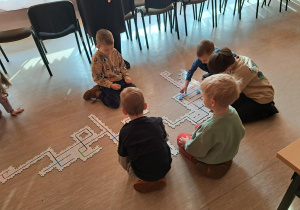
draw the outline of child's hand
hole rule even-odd
[[[185,93],[186,95],[187,91],[187,86],[184,86],[180,91],[180,93]]]
[[[188,137],[181,137],[179,140],[179,145],[180,147],[184,147],[186,143],[189,139]]]
[[[117,84],[113,84],[112,83],[111,88],[115,90],[120,90],[121,89],[121,85]]]
[[[130,78],[126,78],[125,81],[128,85],[129,84],[133,82],[132,81]]]

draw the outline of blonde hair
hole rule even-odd
[[[2,95],[6,95],[7,97],[7,94],[6,89],[10,87],[11,85],[11,84],[7,78],[6,78],[2,72],[0,72],[0,94]]]
[[[200,57],[206,54],[209,55],[211,55],[215,49],[214,43],[212,41],[208,40],[203,40],[199,42],[197,46],[197,56]]]
[[[114,45],[114,39],[112,34],[109,30],[103,29],[101,29],[97,31],[96,36],[96,41],[98,45],[104,45],[102,44],[109,45]]]
[[[224,74],[216,74],[206,78],[201,84],[201,89],[209,98],[214,100],[221,106],[225,107],[230,105],[239,98],[240,90],[239,86],[241,83],[240,81],[235,79],[232,75]]]
[[[139,88],[133,87],[128,87],[123,90],[120,95],[121,100],[121,104],[126,113],[131,116],[136,116],[142,113],[143,113],[145,101],[144,102],[144,97],[142,92]]]

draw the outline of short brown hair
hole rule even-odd
[[[201,84],[201,90],[210,98],[214,100],[221,106],[225,107],[230,105],[235,101],[238,99],[240,92],[240,87],[239,89],[240,81],[236,80],[232,75],[224,74],[217,74],[206,78]]]
[[[230,65],[234,64],[235,60],[235,59],[232,52],[229,48],[225,47],[226,48],[221,48],[217,50],[212,53],[208,62],[208,68],[211,74],[217,74],[225,71]]]
[[[209,55],[211,55],[215,49],[214,43],[212,41],[208,40],[203,40],[199,42],[197,46],[197,56],[200,57],[206,54]]]
[[[126,113],[131,116],[136,116],[142,113],[143,113],[145,101],[144,102],[144,97],[142,92],[139,88],[133,87],[128,87],[123,90],[120,95],[121,100],[121,104]]]
[[[114,43],[114,39],[112,34],[109,30],[103,29],[101,29],[97,31],[96,37],[96,41],[98,45],[104,44],[107,45],[113,45]]]

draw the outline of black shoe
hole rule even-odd
[[[273,102],[271,102],[267,109],[266,113],[267,117],[271,116],[277,113],[279,113],[278,109],[275,107],[275,103]]]
[[[202,77],[202,79],[204,79],[212,75],[211,73],[206,73],[208,74],[204,74]]]
[[[125,65],[127,69],[130,69],[130,63],[128,61],[124,60]]]

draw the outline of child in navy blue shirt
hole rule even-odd
[[[194,62],[192,66],[188,72],[186,78],[185,86],[182,88],[180,92],[183,93],[187,93],[187,88],[191,80],[194,73],[197,69],[198,67],[207,73],[202,76],[204,80],[208,76],[212,75],[211,74],[208,68],[207,64],[209,60],[210,56],[214,51],[218,49],[219,48],[215,47],[213,42],[209,40],[202,40],[197,46],[197,57],[198,57]],[[234,57],[238,56],[233,52],[232,52]]]
[[[121,93],[121,98],[122,110],[125,115],[129,115],[131,121],[123,126],[119,134],[119,147],[118,145],[119,162],[123,168],[131,174],[133,174],[141,180],[134,183],[134,189],[139,192],[144,193],[162,189],[166,186],[165,176],[170,169],[172,160],[171,156],[170,149],[167,143],[168,135],[165,130],[161,117],[151,117],[143,116],[143,110],[147,108],[147,105],[144,100],[141,90],[135,87],[127,87]]]

